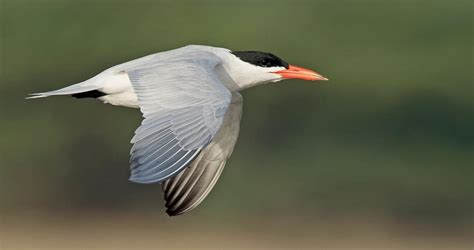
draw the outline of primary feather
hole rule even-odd
[[[231,104],[226,114],[222,125],[219,131],[209,145],[203,149],[199,156],[193,161],[191,165],[176,176],[167,180],[163,186],[167,210],[168,215],[178,215],[186,212],[194,208],[202,202],[216,183],[222,172],[227,160],[230,156],[237,140],[240,127],[240,122],[242,110],[242,98],[240,94],[234,92]]]
[[[221,126],[223,118],[231,99],[231,94],[219,81],[214,71],[214,67],[220,62],[219,58],[207,52],[197,52],[193,54],[174,57],[172,61],[156,63],[153,67],[124,69],[128,75],[138,99],[139,106],[145,118],[141,126],[137,129],[131,154],[131,181],[142,183],[160,182],[176,174],[190,162],[200,152],[202,148],[208,145]],[[201,58],[198,60],[192,57]],[[178,72],[187,72],[182,74]]]

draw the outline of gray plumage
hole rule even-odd
[[[163,186],[163,190],[165,198],[165,204],[167,208],[167,213],[172,216],[182,214],[194,208],[202,202],[216,183],[225,165],[227,160],[231,155],[238,137],[242,108],[242,96],[238,93],[234,93],[231,104],[225,116],[222,126],[210,144],[204,148],[197,158],[191,164],[191,165],[182,171],[176,176],[167,180]]]
[[[250,87],[291,78],[307,80],[328,80],[315,72],[298,66],[290,65],[272,54],[254,51],[232,51],[228,49],[201,45],[191,45],[172,50],[153,54],[114,66],[87,80],[58,90],[31,94],[30,98],[39,98],[60,95],[70,95],[81,98],[92,97],[113,105],[140,108],[144,118],[131,141],[130,180],[139,183],[164,183],[163,188],[168,215],[182,214],[196,207],[208,194],[215,184],[232,152],[238,137],[242,107],[242,98],[239,91]]]
[[[223,118],[231,100],[231,94],[220,82],[213,70],[216,65],[220,62],[218,58],[207,52],[201,52],[191,55],[199,59],[191,58],[189,54],[174,58],[172,62],[156,63],[151,67],[126,70],[138,99],[139,105],[144,117],[142,124],[136,131],[132,140],[133,146],[131,152],[131,181],[142,183],[160,182],[176,174],[196,157],[201,150],[211,141],[221,126]]]

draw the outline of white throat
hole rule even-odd
[[[225,86],[232,92],[239,91],[251,87],[271,82],[275,82],[283,80],[278,74],[272,73],[286,68],[282,67],[260,67],[243,61],[229,52],[218,55],[223,59],[224,63],[216,68],[216,72],[221,79]]]

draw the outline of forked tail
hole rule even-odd
[[[105,94],[97,90],[101,87],[94,85],[82,83],[78,83],[73,85],[56,90],[47,92],[43,92],[30,94],[31,95],[25,99],[41,98],[50,96],[65,95],[72,95],[72,96],[77,98],[94,97],[99,97]]]

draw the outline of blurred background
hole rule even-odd
[[[377,1],[373,0],[317,1],[119,1],[1,0],[0,161],[0,249],[276,249],[472,249],[473,219],[474,102],[473,97],[473,6],[470,0]],[[314,69],[331,80],[323,83],[289,81],[243,90],[244,109],[239,142],[219,182],[205,201],[190,214],[169,218],[164,212],[160,185],[138,185],[128,181],[129,142],[142,117],[138,110],[103,105],[95,100],[63,97],[24,101],[28,93],[52,90],[85,80],[111,66],[152,53],[188,45],[203,44],[239,50],[256,50],[272,52],[291,63]]]

